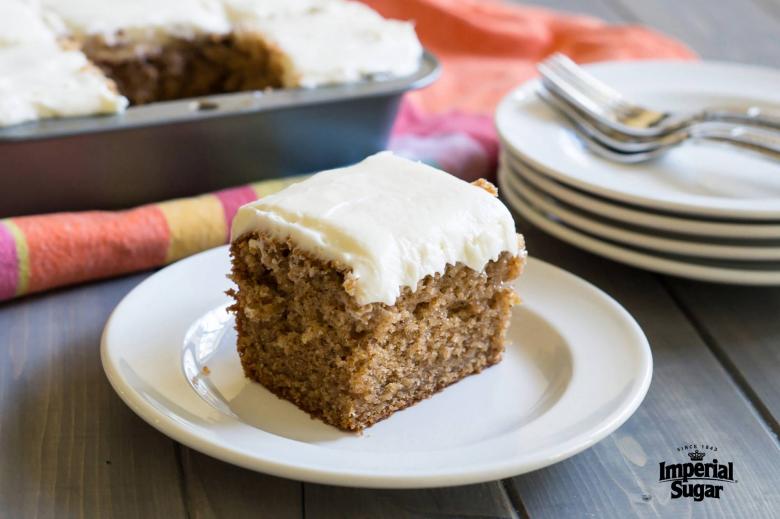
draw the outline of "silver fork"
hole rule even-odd
[[[536,92],[542,100],[569,120],[587,148],[596,154],[609,160],[629,164],[645,162],[655,159],[687,141],[706,141],[735,147],[758,155],[762,157],[780,161],[780,135],[754,128],[726,123],[700,123],[691,125],[654,139],[646,139],[640,142],[627,140],[614,133],[606,133],[592,122],[587,116],[552,93],[541,88]]]
[[[607,126],[624,133],[638,138],[654,137],[680,129],[695,123],[708,121],[731,122],[780,129],[780,113],[770,112],[755,106],[742,109],[714,108],[688,113],[660,112],[629,102],[621,94],[580,67],[563,54],[556,54],[538,65],[544,85]]]

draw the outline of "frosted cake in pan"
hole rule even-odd
[[[59,41],[53,30],[57,25],[57,19],[46,15],[37,4],[22,0],[1,0],[0,5],[0,127],[44,118],[111,113],[123,110],[127,105],[125,98],[118,94],[113,82],[104,76],[101,71],[90,63],[84,54],[67,41]]]
[[[78,103],[78,110],[26,110],[27,117],[0,115],[0,126],[38,118],[117,112],[129,104],[140,104],[227,92],[272,88],[310,87],[409,74],[417,70],[422,50],[411,23],[385,19],[363,4],[346,0],[45,0],[4,0],[0,7],[0,49],[34,45],[38,49],[15,50],[0,73],[0,81],[13,74],[14,79],[1,86],[13,105],[33,102],[22,98],[26,80],[35,89],[35,68],[40,66],[40,75],[57,68],[52,62],[68,62],[59,68],[69,72],[49,77],[51,84],[73,85],[73,65],[80,60],[85,64],[83,81],[93,86],[82,89],[86,95],[100,97]],[[16,64],[24,57],[29,58],[22,71],[8,69],[8,63]],[[114,98],[106,103],[106,91],[95,92],[93,87],[100,83]],[[47,87],[41,89],[43,104],[56,105],[48,100]],[[40,45],[47,40],[48,49]]]

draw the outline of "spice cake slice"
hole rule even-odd
[[[471,185],[434,168],[384,152],[349,167],[322,172],[283,191],[241,207],[233,221],[231,250],[234,305],[239,355],[246,376],[322,420],[341,429],[359,431],[469,375],[477,373],[501,359],[511,308],[518,299],[507,283],[520,275],[525,259],[524,244],[506,207],[495,196],[495,189],[485,181]]]

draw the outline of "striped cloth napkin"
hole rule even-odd
[[[440,58],[444,67],[440,80],[426,89],[408,94],[401,108],[389,147],[397,153],[429,163],[467,180],[493,176],[497,158],[498,143],[492,121],[492,111],[503,94],[535,74],[535,64],[553,52],[563,52],[580,62],[614,59],[693,58],[692,54],[685,46],[645,28],[633,26],[611,26],[593,18],[564,14],[539,8],[506,4],[496,0],[363,0],[387,17],[414,20],[423,44]],[[295,178],[247,185],[191,198],[163,202],[117,212],[91,211],[0,219],[0,300],[80,282],[157,267],[227,242],[232,218],[238,206],[281,189]]]

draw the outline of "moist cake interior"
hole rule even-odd
[[[99,38],[88,40],[81,48],[87,57],[115,82],[119,91],[134,105],[221,93],[282,87],[283,72],[280,55],[260,39],[235,33],[230,35],[201,37],[193,40],[173,39],[156,52],[140,53],[131,45],[109,45]]]
[[[520,275],[523,259],[505,252],[479,272],[461,264],[449,265],[443,273],[423,278],[414,291],[405,287],[393,306],[381,303],[358,305],[349,292],[354,281],[348,268],[310,255],[290,242],[277,240],[264,233],[253,232],[238,239],[231,244],[232,278],[239,290],[229,292],[234,297],[239,356],[246,376],[322,420],[345,430],[361,430],[471,374],[477,373],[502,359],[504,333],[517,297],[506,283]]]

